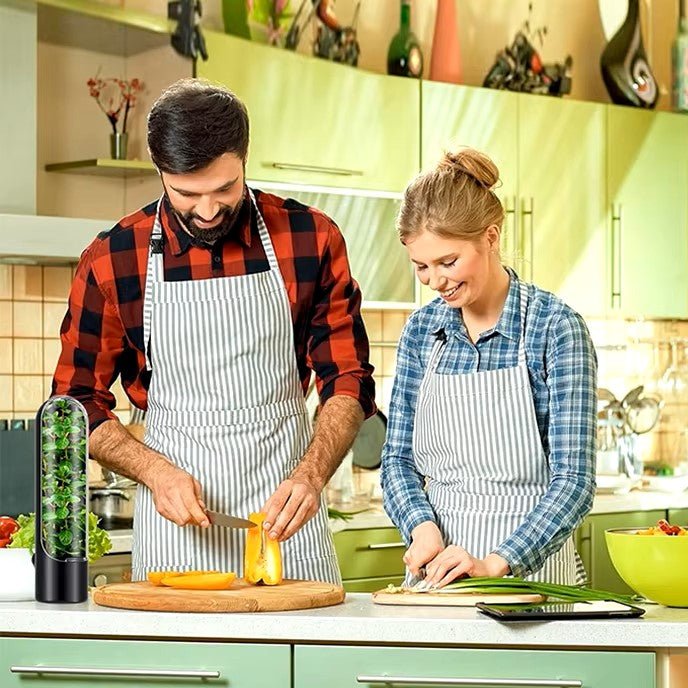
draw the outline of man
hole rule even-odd
[[[229,90],[189,78],[171,85],[153,106],[148,119],[148,147],[165,191],[161,199],[123,219],[112,229],[99,235],[80,258],[62,331],[62,348],[52,392],[77,397],[90,413],[90,453],[101,465],[141,483],[137,496],[132,557],[133,579],[142,580],[150,570],[210,569],[242,571],[245,532],[210,526],[205,508],[245,517],[252,511],[264,510],[266,536],[282,541],[285,577],[340,581],[322,491],[354,439],[363,419],[375,410],[368,341],[360,314],[360,291],[349,270],[343,238],[333,221],[317,210],[249,188],[244,184],[250,125],[245,107]],[[119,374],[131,402],[148,411],[144,444],[133,439],[113,414],[114,398],[109,389]],[[313,369],[322,405],[314,435],[303,397]]]

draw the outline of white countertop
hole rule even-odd
[[[637,511],[646,511],[666,509],[688,509],[688,492],[674,494],[646,491],[634,490],[624,495],[596,495],[590,514],[619,513]],[[394,527],[392,522],[384,511],[380,502],[372,502],[370,510],[354,515],[350,521],[330,520],[330,527],[334,533],[344,530]],[[132,530],[109,531],[113,546],[111,554],[131,552]],[[337,508],[347,511],[347,505],[337,504]],[[351,507],[352,511],[357,509]]]
[[[242,614],[237,613],[215,614],[169,613],[121,610],[100,607],[90,602],[76,605],[50,605],[33,602],[0,602],[0,635],[132,638],[245,641],[268,643],[326,643],[461,646],[518,646],[578,648],[688,648],[688,609],[673,609],[650,605],[644,618],[623,620],[525,622],[502,624],[484,616],[472,608],[404,607],[374,605],[369,594],[348,594],[344,604],[326,608],[291,612]]]

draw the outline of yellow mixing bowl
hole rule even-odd
[[[688,607],[688,536],[665,536],[637,535],[638,528],[633,529],[610,529],[605,532],[607,546],[611,560],[616,570],[625,583],[635,591],[650,600],[666,606]]]

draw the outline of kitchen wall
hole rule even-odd
[[[59,333],[73,272],[73,266],[22,266],[0,265],[0,418],[31,418],[50,392],[51,379],[60,350]],[[659,427],[640,438],[641,451],[647,459],[661,459],[673,464],[688,459],[688,436],[682,432],[688,425],[688,403],[677,403],[662,386],[661,378],[671,361],[671,342],[683,337],[688,343],[688,321],[630,321],[611,319],[587,321],[598,353],[600,367],[599,386],[609,388],[619,399],[635,385],[644,384],[647,392],[658,392],[666,398]],[[365,310],[364,317],[371,344],[371,362],[375,366],[379,405],[384,411],[388,410],[396,364],[396,343],[410,311],[382,310]],[[116,411],[123,422],[129,421],[128,401],[118,382],[113,390],[117,399]]]
[[[17,266],[0,264],[0,418],[33,418],[42,402],[50,395],[52,377],[60,350],[59,334],[61,323],[66,311],[68,295],[73,273],[73,266]],[[118,400],[117,408],[125,421],[128,416],[128,402],[118,381],[114,390]]]

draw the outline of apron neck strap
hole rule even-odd
[[[520,313],[520,325],[518,359],[519,364],[526,364],[526,354],[525,339],[526,323],[528,296],[527,286],[522,282],[518,281],[519,291]]]

